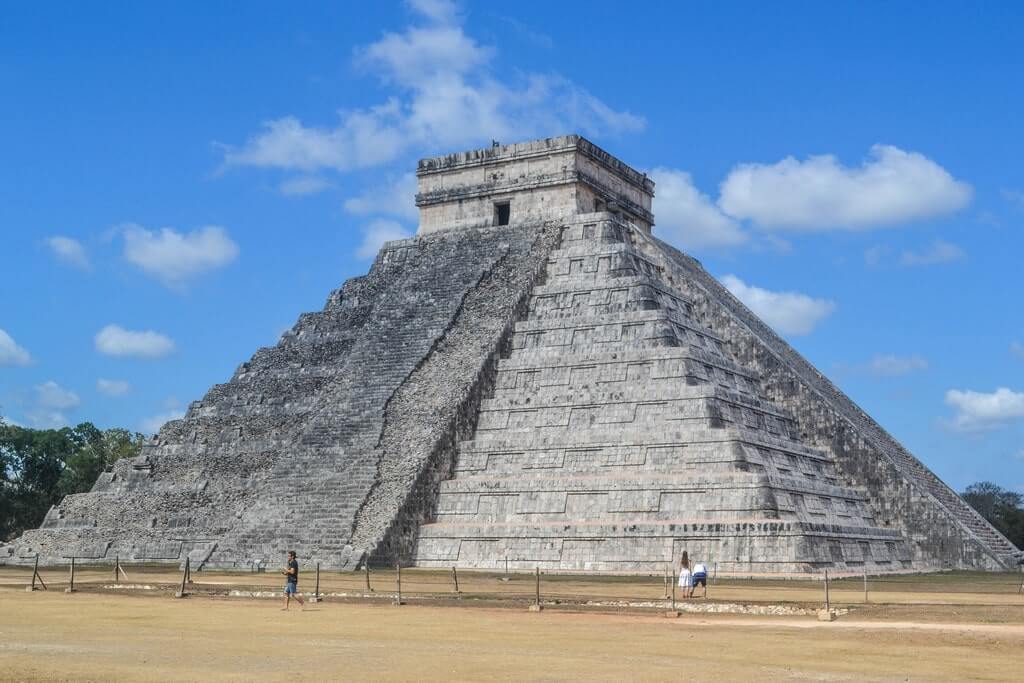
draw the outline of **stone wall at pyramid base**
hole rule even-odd
[[[674,567],[685,550],[692,560],[716,566],[723,573],[753,575],[819,572],[823,570],[880,573],[915,569],[912,552],[898,533],[880,534],[876,530],[843,528],[832,525],[797,522],[757,522],[599,524],[571,525],[555,524],[473,528],[442,524],[429,525],[421,536],[416,558],[416,566],[442,568],[503,569],[507,565],[511,570],[596,571],[619,573],[661,573]],[[504,536],[494,537],[495,530],[504,531]]]

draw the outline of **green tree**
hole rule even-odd
[[[90,423],[83,423],[73,428],[39,430],[8,424],[0,418],[0,540],[6,540],[40,524],[49,508],[66,495],[89,490],[100,473],[121,458],[137,456],[144,440],[143,435],[122,429],[100,430]]]
[[[1005,489],[991,482],[980,482],[971,485],[961,494],[962,498],[976,510],[1009,540],[1020,549],[1024,549],[1024,497],[1019,493]]]

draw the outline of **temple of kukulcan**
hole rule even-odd
[[[226,383],[215,385],[178,420],[168,422],[136,458],[120,461],[86,493],[69,496],[50,510],[41,527],[0,548],[0,563],[44,562],[132,560],[178,564],[189,558],[192,567],[260,569],[291,548],[308,561],[339,569],[394,562],[424,567],[505,568],[660,573],[685,550],[727,572],[745,574],[821,571],[921,571],[951,568],[1000,570],[1014,567],[1021,553],[927,468],[689,256],[657,239],[653,181],[580,136],[572,135],[422,159],[418,167],[418,236],[385,244],[367,275],[346,281],[318,312],[302,314],[275,347],[259,349]]]

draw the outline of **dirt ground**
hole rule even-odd
[[[896,681],[941,680],[1019,680],[1024,667],[1024,610],[1017,606],[958,608],[935,606],[866,607],[827,624],[810,617],[754,617],[742,615],[691,615],[669,620],[659,613],[623,614],[548,610],[534,614],[519,608],[475,608],[451,606],[328,601],[301,611],[281,612],[278,600],[195,596],[180,600],[158,591],[130,594],[83,592],[68,595],[54,589],[32,593],[8,584],[0,586],[0,678],[14,680],[520,680],[752,680]],[[982,618],[991,611],[1001,616],[991,621]]]

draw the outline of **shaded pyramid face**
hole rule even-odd
[[[722,571],[785,572],[820,568],[884,570],[912,568],[912,553],[901,532],[878,526],[865,492],[843,483],[830,454],[802,443],[793,418],[762,395],[759,376],[730,357],[725,341],[694,318],[692,302],[666,278],[662,266],[632,243],[643,235],[616,220],[597,214],[563,228],[561,246],[550,254],[545,282],[531,291],[528,317],[516,325],[510,355],[499,362],[495,395],[481,405],[475,438],[460,445],[454,479],[441,484],[435,522],[421,528],[415,560],[423,566],[512,567],[575,570],[660,571],[687,550],[690,556],[717,563]]]

